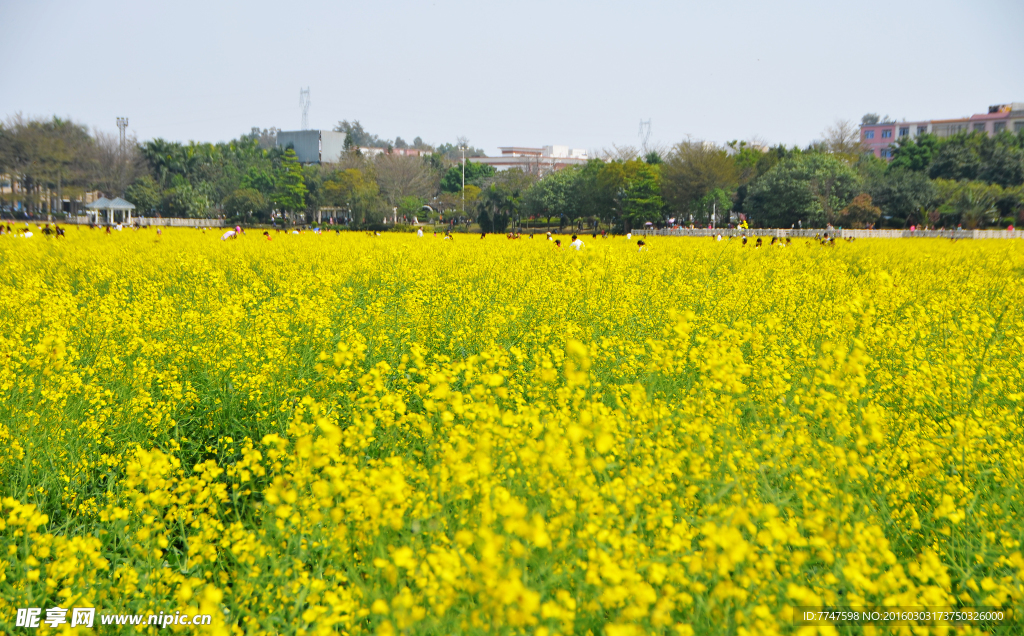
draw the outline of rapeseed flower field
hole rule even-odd
[[[980,627],[800,626],[793,614],[800,606],[983,606],[1024,611],[1024,290],[1024,244],[1018,241],[860,241],[825,247],[799,240],[791,246],[742,247],[738,240],[648,239],[646,252],[622,238],[587,239],[583,251],[556,249],[545,239],[286,234],[221,241],[218,233],[183,230],[102,233],[74,227],[65,239],[0,239],[0,631],[13,634],[15,607],[93,606],[104,612],[201,611],[215,615],[205,634],[509,634],[622,636],[644,634],[980,633]]]

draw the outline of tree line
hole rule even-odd
[[[97,133],[64,119],[38,120],[15,117],[0,125],[0,173],[9,181],[3,202],[8,210],[17,202],[29,213],[61,212],[59,201],[97,190],[109,197],[122,196],[136,205],[136,214],[193,218],[220,216],[244,222],[306,222],[327,219],[354,227],[418,220],[476,222],[486,232],[500,232],[530,224],[629,229],[647,224],[697,226],[736,224],[764,227],[906,227],[912,225],[982,227],[1004,226],[1019,221],[1024,209],[1024,135],[965,133],[942,139],[928,134],[896,142],[890,163],[862,151],[857,126],[839,121],[806,148],[736,141],[721,145],[692,139],[648,152],[616,148],[604,158],[543,175],[535,169],[497,171],[485,164],[466,161],[464,181],[460,147],[468,147],[467,156],[482,154],[464,139],[434,147],[421,140],[383,139],[364,130],[359,121],[341,121],[336,129],[348,134],[348,149],[338,163],[327,165],[300,165],[292,149],[276,146],[267,132],[256,129],[227,143],[180,143],[157,139],[144,142]],[[392,151],[406,146],[423,150],[422,156],[405,156]],[[359,148],[381,148],[384,152],[364,153]]]
[[[666,150],[615,158],[611,161],[596,161],[547,176],[523,194],[521,212],[531,218],[557,217],[578,224],[600,222],[634,228],[647,223],[703,226],[745,223],[757,227],[848,227],[905,228],[913,225],[935,227],[1003,227],[1024,221],[1024,134],[1004,132],[991,137],[979,132],[940,138],[930,134],[902,140],[894,146],[892,162],[886,162],[861,148],[858,128],[848,122],[838,122],[824,131],[823,138],[804,148],[733,141],[723,146],[688,139]]]
[[[189,218],[222,217],[251,222],[305,222],[327,211],[327,216],[360,226],[424,214],[424,205],[430,203],[436,217],[462,210],[462,174],[456,158],[459,146],[469,146],[465,138],[433,148],[417,137],[411,146],[399,138],[386,141],[365,131],[359,122],[340,122],[338,129],[349,133],[354,143],[338,163],[321,166],[300,164],[293,149],[275,145],[275,130],[256,129],[227,143],[170,142],[159,138],[141,143],[130,137],[122,144],[117,136],[98,132],[92,135],[84,126],[65,119],[32,119],[15,116],[0,125],[0,181],[5,187],[0,204],[9,214],[15,207],[31,215],[63,213],[62,200],[81,198],[85,193],[97,191],[108,197],[122,196],[136,205],[136,214]],[[424,157],[401,156],[390,151],[371,156],[360,151],[359,147],[417,148],[428,152]],[[470,181],[494,170],[471,162],[466,169]],[[477,186],[466,187],[470,213]],[[470,147],[469,156],[483,153]]]

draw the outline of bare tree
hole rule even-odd
[[[640,151],[634,146],[629,145],[619,146],[613,144],[611,149],[602,149],[601,154],[601,158],[606,161],[628,161],[636,159],[640,157]]]
[[[382,194],[391,206],[396,206],[403,197],[413,196],[427,198],[434,194],[437,189],[435,174],[421,158],[387,153],[383,153],[374,160],[374,172],[379,187]]]
[[[850,120],[841,120],[837,119],[834,124],[823,131],[823,143],[825,151],[832,154],[846,155],[852,158],[862,153],[864,149],[861,144],[859,127]]]
[[[96,131],[94,135],[95,142],[94,146],[93,179],[98,189],[108,196],[122,196],[129,185],[145,172],[145,163],[134,137],[127,138],[123,147],[117,135]]]
[[[716,190],[731,191],[737,184],[738,180],[735,163],[726,150],[710,142],[689,139],[676,145],[662,166],[662,189],[665,200],[676,212],[685,213],[693,209],[694,205],[706,195]]]

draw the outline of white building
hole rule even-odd
[[[540,148],[528,147],[503,147],[499,148],[502,154],[496,157],[467,157],[468,161],[490,165],[500,171],[512,168],[518,168],[528,173],[544,174],[570,166],[584,164],[589,160],[586,150],[554,145]]]

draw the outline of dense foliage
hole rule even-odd
[[[793,607],[830,605],[989,606],[1024,612],[1024,321],[1022,287],[1024,243],[927,240],[743,248],[738,240],[650,239],[647,252],[622,239],[589,239],[583,252],[556,250],[549,241],[278,233],[226,241],[196,230],[117,232],[70,228],[66,239],[0,239],[0,632],[14,633],[15,607],[98,607],[98,613],[168,611],[212,613],[218,634],[794,634]],[[964,627],[915,633],[979,633]],[[857,627],[819,633],[862,634]]]
[[[405,156],[395,149],[432,150],[421,140],[383,139],[366,131],[359,122],[341,121],[336,129],[347,133],[347,151],[337,165],[301,166],[289,149],[275,146],[270,131],[254,131],[226,144],[174,143],[159,139],[120,146],[111,136],[90,136],[82,127],[64,120],[41,121],[15,119],[0,128],[0,174],[13,175],[16,187],[4,197],[32,211],[50,210],[53,200],[97,188],[108,196],[124,196],[137,205],[137,214],[191,217],[224,216],[244,222],[307,222],[324,218],[361,227],[389,220],[475,221],[487,233],[521,227],[528,219],[561,226],[634,228],[647,224],[718,225],[746,223],[762,227],[820,226],[872,227],[1004,227],[1024,220],[1024,134],[961,133],[944,139],[927,134],[895,143],[890,164],[861,151],[855,126],[842,121],[825,132],[826,139],[801,149],[733,141],[724,147],[689,139],[661,152],[624,152],[550,174],[540,164],[502,173],[471,158],[482,153],[462,139],[456,144],[444,144],[421,156]]]

